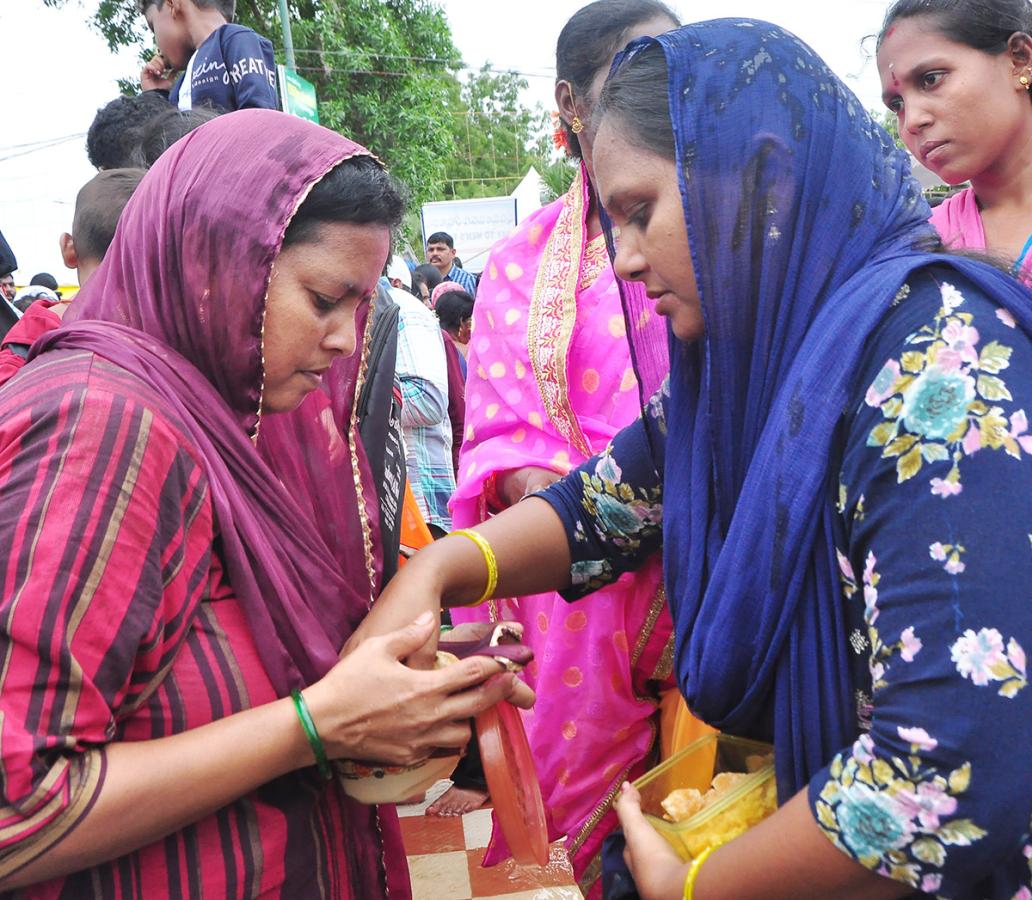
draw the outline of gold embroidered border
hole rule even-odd
[[[614,803],[622,784],[627,778],[634,763],[630,763],[619,775],[605,797],[594,809],[569,847],[568,852],[569,856],[574,856],[587,840]],[[648,614],[637,639],[631,658],[632,667],[638,663],[666,603],[665,589],[661,581],[656,593],[651,602]],[[644,758],[653,754],[659,735],[654,713],[647,721],[651,734],[649,746]],[[653,703],[658,708],[657,698],[635,694],[635,698],[639,701]],[[581,880],[580,886],[585,895],[592,882],[587,883],[588,869]],[[667,646],[672,646],[668,640]]]
[[[666,603],[665,588],[661,579],[660,584],[651,602],[648,614],[631,657],[631,667],[636,667]]]
[[[610,266],[608,251],[605,241],[605,236],[601,234],[587,244],[583,256],[581,278],[581,290],[588,290]]]
[[[579,172],[564,200],[558,220],[547,242],[535,282],[528,323],[528,346],[531,362],[545,411],[558,432],[585,457],[591,457],[592,451],[570,403],[566,366],[569,347],[576,319],[576,295],[580,278],[581,252],[584,245],[584,191],[583,174]]]
[[[371,304],[362,341],[362,354],[356,377],[356,383],[349,426],[349,445],[356,496],[356,503],[359,515],[363,538],[363,547],[369,584],[369,603],[370,609],[375,601],[377,588],[372,534],[361,477],[361,469],[357,451],[358,431],[358,418],[357,413],[360,395],[367,375],[369,347],[375,316],[375,310]]]

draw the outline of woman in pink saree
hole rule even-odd
[[[678,24],[666,7],[650,0],[601,0],[580,10],[564,27],[557,46],[557,96],[569,151],[583,161],[568,193],[529,217],[511,236],[494,246],[478,290],[468,362],[465,435],[452,507],[455,527],[469,527],[561,476],[604,447],[613,435],[641,412],[639,385],[630,359],[619,285],[611,267],[591,183],[590,142],[582,129],[615,52],[636,36],[662,33]],[[520,621],[536,657],[524,677],[538,692],[537,705],[524,719],[555,840],[562,836],[584,895],[598,898],[601,841],[617,824],[611,805],[623,780],[642,774],[657,744],[659,688],[668,684],[672,651],[671,626],[661,586],[661,566],[658,559],[645,570],[593,595],[591,604],[568,604],[555,592],[490,603],[490,618]],[[476,621],[489,613],[481,610],[452,610],[455,622]],[[497,836],[487,856],[487,862],[505,857]],[[660,321],[653,316],[630,327],[650,328]],[[657,327],[657,341],[665,347],[665,337]]]

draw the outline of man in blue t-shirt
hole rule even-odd
[[[168,90],[170,102],[184,110],[203,105],[223,111],[254,107],[279,109],[272,42],[244,26],[231,24],[235,11],[235,0],[138,0],[139,6],[155,38],[159,51],[141,70],[141,86],[143,90]],[[168,73],[182,71],[174,83]]]

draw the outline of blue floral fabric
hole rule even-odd
[[[836,432],[825,504],[834,544],[827,548],[838,570],[844,644],[848,645],[854,743],[835,754],[809,784],[809,801],[818,824],[836,846],[863,865],[922,892],[943,897],[1032,899],[1032,691],[1028,687],[1026,652],[1032,645],[1032,503],[1032,434],[1027,416],[1032,400],[1032,342],[1011,316],[955,270],[939,266],[913,274],[871,340],[856,374],[855,389]],[[664,387],[638,423],[620,433],[609,447],[543,494],[564,520],[573,560],[568,598],[576,600],[634,568],[662,544],[666,417],[670,397]],[[756,718],[755,734],[769,737],[771,708]]]

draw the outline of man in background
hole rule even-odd
[[[476,277],[455,265],[456,251],[454,247],[454,241],[451,235],[443,231],[431,234],[427,241],[427,262],[435,267],[441,276],[442,280],[455,282],[472,296],[476,296]]]

